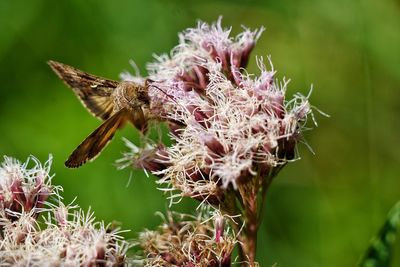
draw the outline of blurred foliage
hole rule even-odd
[[[0,0],[0,103],[1,125],[0,153],[24,160],[30,153],[45,161],[49,153],[54,154],[55,183],[63,185],[67,202],[78,196],[77,202],[83,207],[93,206],[98,218],[108,221],[116,220],[122,222],[123,227],[134,232],[146,228],[153,228],[158,221],[153,213],[167,206],[164,195],[155,188],[154,177],[146,178],[142,170],[117,171],[113,164],[125,149],[121,137],[125,137],[138,143],[138,134],[131,126],[118,133],[112,142],[97,160],[76,170],[65,169],[63,162],[78,143],[99,124],[81,105],[72,92],[61,83],[45,63],[51,58],[101,76],[117,79],[120,71],[131,70],[127,60],[133,59],[143,72],[145,63],[152,60],[152,54],[167,52],[177,43],[177,32],[194,25],[197,18],[210,22],[223,15],[223,24],[238,32],[241,24],[254,28],[264,25],[267,29],[255,49],[249,68],[249,72],[256,71],[255,55],[264,56],[271,55],[279,79],[285,76],[292,79],[288,92],[289,96],[298,91],[307,94],[312,83],[314,89],[311,102],[332,117],[328,118],[316,115],[319,127],[305,134],[307,142],[315,152],[314,156],[304,144],[299,147],[302,160],[287,166],[276,180],[268,195],[264,221],[259,236],[258,256],[262,267],[276,263],[280,266],[355,266],[371,237],[379,227],[388,209],[400,197],[400,158],[399,154],[400,110],[400,3],[396,0],[375,1],[369,0],[304,0],[256,1],[246,0],[192,1],[148,1],[130,0],[103,1]],[[176,208],[187,212],[196,207],[196,203],[186,201]],[[400,244],[394,247],[394,266],[400,266]],[[133,179],[127,186],[131,174]]]
[[[376,237],[372,241],[360,264],[360,267],[389,267],[391,263],[392,259],[392,248],[393,244],[396,240],[397,229],[399,228],[400,224],[400,201],[390,210],[388,217],[383,226]]]

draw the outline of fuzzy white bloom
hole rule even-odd
[[[206,266],[215,267],[219,266],[226,267],[231,266],[232,260],[232,251],[237,241],[232,229],[223,222],[231,218],[222,216],[219,211],[213,211],[208,208],[203,208],[198,212],[196,216],[172,212],[168,212],[166,216],[160,214],[163,219],[163,222],[156,231],[147,230],[139,234],[138,244],[143,251],[143,265],[147,267],[154,266]]]
[[[48,197],[53,194],[57,194],[59,188],[51,185],[50,167],[52,162],[52,157],[50,156],[43,166],[34,156],[29,157],[26,162],[22,163],[19,161],[10,157],[5,156],[4,161],[0,167],[0,208],[3,212],[2,217],[13,220],[17,219],[20,213],[33,211],[33,215],[37,214],[43,206]]]
[[[179,130],[177,135],[170,136],[176,142],[167,149],[169,157],[170,166],[156,174],[163,174],[163,178],[158,182],[179,185],[182,191],[186,188],[195,187],[199,193],[209,195],[213,184],[221,183],[222,187],[227,188],[230,184],[236,189],[237,183],[248,176],[256,175],[258,167],[271,168],[287,163],[287,159],[279,154],[286,147],[279,147],[279,143],[289,139],[301,132],[299,121],[303,120],[311,111],[307,98],[300,95],[296,97],[297,102],[283,103],[286,84],[282,87],[272,81],[267,90],[257,92],[259,77],[253,80],[249,77],[244,78],[245,82],[242,87],[235,86],[220,72],[209,73],[210,82],[206,88],[205,96],[178,99],[173,112],[169,113],[170,118],[180,122],[186,126]],[[188,178],[193,170],[206,170],[207,179],[201,179],[194,181]],[[203,192],[199,188],[204,188],[204,184],[210,185]],[[184,183],[194,183],[197,184],[189,187]],[[269,77],[263,69],[262,75]],[[191,110],[187,107],[196,107]],[[291,104],[293,108],[288,109]]]
[[[297,154],[297,143],[301,142],[310,116],[315,124],[309,97],[298,93],[288,100],[285,95],[289,80],[278,81],[275,77],[276,72],[269,56],[267,65],[262,57],[256,58],[259,75],[250,74],[246,68],[251,52],[264,29],[251,30],[243,27],[243,31],[236,36],[231,36],[231,28],[222,28],[221,19],[211,24],[200,22],[196,27],[187,29],[179,34],[179,43],[169,54],[155,55],[155,61],[147,65],[149,75],[145,80],[149,99],[148,120],[165,121],[169,128],[172,144],[155,143],[149,142],[142,149],[127,141],[130,150],[118,162],[121,168],[129,166],[141,168],[158,176],[159,189],[170,194],[170,204],[178,203],[185,196],[201,201],[199,207],[212,206],[218,210],[209,220],[200,222],[198,217],[185,217],[175,218],[177,214],[169,214],[164,223],[157,231],[146,231],[140,235],[138,242],[144,253],[138,260],[143,266],[231,266],[231,253],[237,238],[240,248],[238,252],[242,265],[257,266],[256,259],[257,235],[266,194],[272,181],[284,165],[299,158]],[[229,225],[235,229],[235,239],[225,233],[227,217],[235,218]],[[144,82],[142,77],[123,72],[121,79]]]
[[[263,58],[257,58],[260,75],[249,74],[245,68],[251,51],[264,29],[252,31],[246,28],[235,37],[231,37],[231,29],[222,27],[220,18],[216,23],[210,24],[199,22],[197,27],[188,29],[179,34],[179,44],[167,55],[156,56],[156,61],[148,65],[150,83],[149,94],[151,104],[150,111],[167,121],[171,131],[170,136],[174,143],[168,147],[159,145],[145,151],[145,158],[140,150],[133,151],[129,158],[135,167],[140,166],[160,177],[158,183],[162,185],[162,190],[171,192],[171,204],[185,196],[219,205],[225,197],[225,191],[231,188],[235,190],[241,185],[259,178],[272,178],[288,162],[296,159],[296,145],[301,139],[308,115],[313,114],[307,97],[297,93],[292,100],[285,100],[287,80],[281,82],[274,78],[276,72],[269,57],[270,71],[266,66]]]
[[[6,157],[0,168],[0,194],[1,198],[0,215],[0,225],[1,229],[0,236],[0,266],[30,266],[34,267],[45,266],[123,266],[126,261],[125,254],[130,245],[121,238],[120,232],[109,225],[105,226],[103,222],[96,222],[93,213],[89,210],[86,214],[78,206],[74,205],[65,206],[61,201],[61,197],[58,193],[62,191],[61,187],[52,186],[50,173],[51,157],[43,166],[35,157],[31,157],[24,164],[10,157]],[[46,199],[53,194],[60,201],[54,204]],[[47,214],[43,221],[38,220],[39,213]],[[34,166],[29,169],[29,162],[34,161]]]
[[[124,256],[128,247],[127,243],[123,242],[117,231],[111,231],[101,222],[96,222],[92,212],[85,213],[79,209],[69,212],[68,219],[65,224],[59,225],[51,221],[46,221],[46,228],[42,229],[36,221],[29,214],[23,214],[19,220],[11,224],[5,226],[3,233],[4,238],[0,245],[0,266],[67,266],[96,266],[100,264],[103,266],[122,266],[125,260]]]

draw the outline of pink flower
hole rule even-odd
[[[51,185],[50,168],[52,157],[43,166],[35,157],[30,157],[24,164],[12,158],[6,157],[0,168],[0,194],[1,198],[0,215],[0,262],[8,266],[124,266],[126,262],[126,252],[130,245],[120,235],[121,231],[96,220],[90,209],[86,214],[76,205],[65,206],[61,201],[62,197],[58,193],[63,188]],[[56,196],[59,202],[55,204],[47,200],[50,195]],[[45,213],[44,221],[37,221],[39,211]],[[30,162],[34,162],[33,166],[29,168]]]
[[[173,144],[168,147],[162,146],[162,150],[155,154],[156,148],[133,160],[135,166],[140,166],[162,178],[157,182],[167,186],[165,190],[174,192],[178,190],[180,194],[172,193],[171,198],[186,196],[216,204],[224,200],[226,188],[236,189],[238,185],[249,182],[255,177],[265,177],[274,175],[289,161],[295,159],[295,146],[301,138],[301,131],[311,110],[308,98],[298,94],[292,100],[286,101],[285,96],[287,81],[280,82],[274,78],[275,73],[270,60],[271,70],[267,69],[262,58],[256,60],[261,73],[257,76],[247,73],[245,68],[251,51],[264,29],[252,31],[246,29],[234,38],[230,36],[231,29],[222,28],[220,19],[215,23],[210,25],[201,21],[196,28],[188,29],[179,34],[179,44],[167,55],[157,56],[155,62],[148,65],[150,83],[149,92],[151,103],[150,111],[161,119],[167,121],[170,127]]]
[[[35,158],[31,156],[24,164],[12,158],[5,156],[0,168],[0,205],[2,210],[4,210],[6,217],[11,220],[17,219],[22,212],[28,212],[33,211],[32,215],[36,216],[50,195],[55,193],[54,188],[51,184],[51,180],[52,176],[49,173],[50,166],[52,161],[52,157],[43,165]],[[35,165],[30,168],[28,166],[31,161]]]
[[[164,218],[164,222],[160,225],[156,231],[151,231],[147,230],[139,234],[138,244],[142,250],[143,266],[184,266],[188,267],[192,266],[229,267],[234,260],[232,257],[232,251],[237,241],[230,228],[217,223],[213,226],[213,221],[219,220],[220,214],[211,212],[211,209],[203,209],[195,216],[172,212],[168,212]],[[214,231],[220,234],[218,241],[214,239]]]

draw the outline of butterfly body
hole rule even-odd
[[[140,86],[133,82],[125,81],[127,82],[121,82],[112,93],[110,96],[113,102],[114,106],[114,112],[116,112],[124,108],[125,108],[131,111],[135,111],[143,108],[149,105],[149,100],[146,88]]]
[[[150,101],[147,92],[147,86],[146,82],[142,84],[128,81],[119,82],[96,76],[79,70],[73,67],[54,61],[48,61],[49,65],[58,76],[62,80],[71,88],[81,101],[84,106],[96,117],[104,121],[101,125],[86,138],[73,152],[65,163],[67,167],[74,168],[78,167],[85,163],[89,160],[93,160],[102,150],[112,138],[115,134],[116,130],[124,126],[126,122],[130,122],[143,133],[147,131],[148,112]]]

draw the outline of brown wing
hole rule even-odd
[[[143,133],[146,133],[148,125],[147,123],[147,119],[145,117],[143,110],[139,107],[136,109],[131,111],[131,112],[129,115],[129,119],[134,126]]]
[[[65,166],[71,168],[76,168],[82,165],[88,161],[88,160],[92,160],[97,156],[113,137],[117,129],[121,128],[126,122],[129,118],[129,113],[126,109],[122,109],[113,115],[108,119],[86,138],[73,152],[65,163]]]
[[[118,82],[89,74],[67,65],[53,61],[48,61],[48,63],[52,69],[58,76],[62,80],[71,88],[79,98],[85,107],[95,116],[101,119],[105,120],[109,118],[113,111],[113,102],[110,96],[114,89],[118,86]]]

